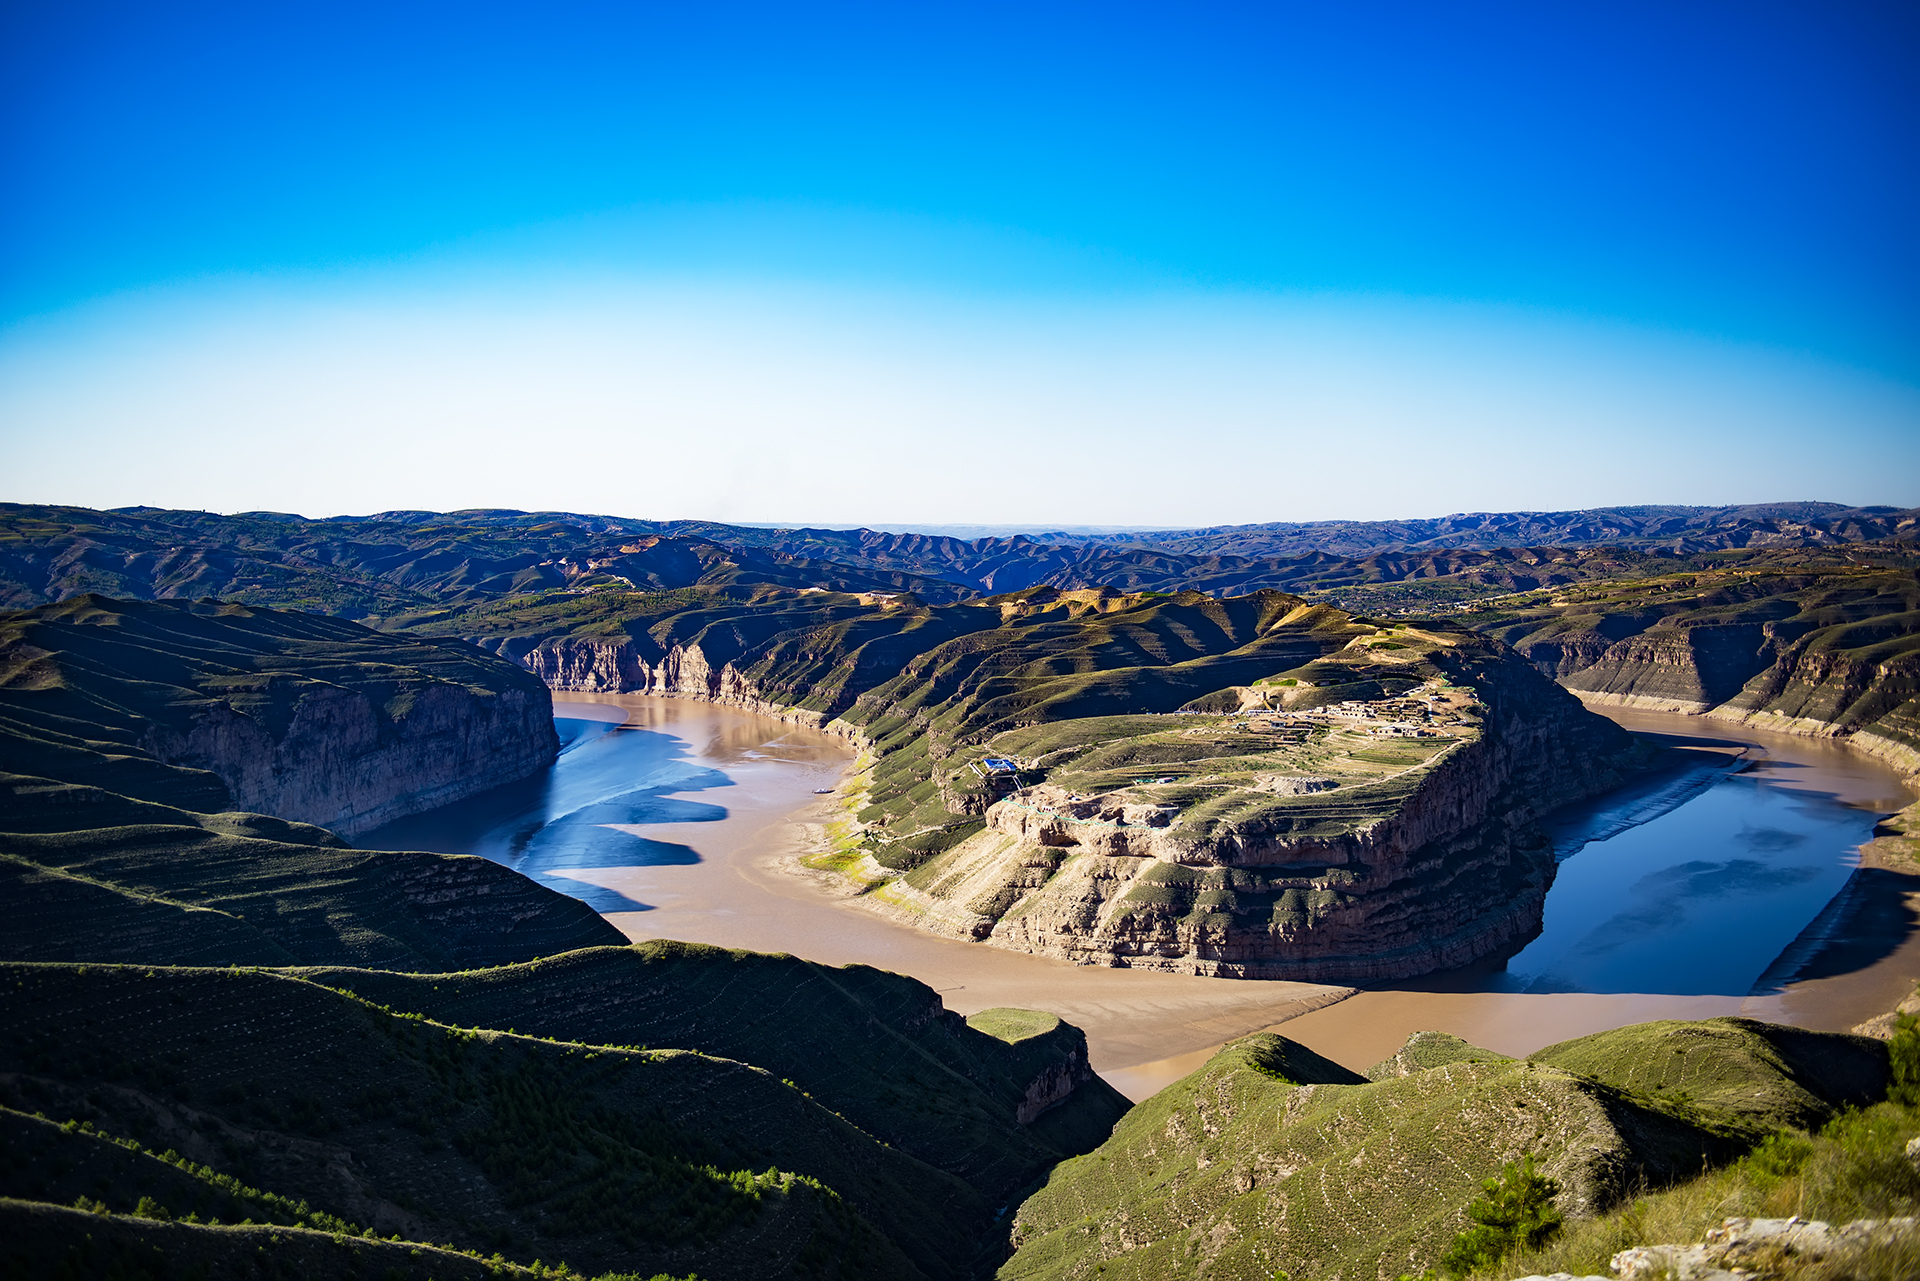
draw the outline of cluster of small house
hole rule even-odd
[[[1435,712],[1430,697],[1416,696],[1377,700],[1348,700],[1330,706],[1300,711],[1270,711],[1251,714],[1246,720],[1233,723],[1239,728],[1282,732],[1316,726],[1363,728],[1377,736],[1424,739],[1449,737],[1427,727]],[[1364,726],[1354,725],[1356,721],[1373,722]]]

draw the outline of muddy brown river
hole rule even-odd
[[[1540,935],[1513,956],[1462,971],[1358,991],[1318,984],[1224,980],[1084,966],[937,938],[878,916],[799,868],[795,857],[817,839],[832,789],[852,761],[851,748],[836,738],[714,704],[640,696],[556,695],[563,754],[544,775],[381,828],[359,842],[369,847],[485,855],[591,904],[632,939],[668,938],[799,955],[829,964],[864,963],[918,977],[962,1014],[1003,1004],[1050,1010],[1087,1030],[1094,1066],[1136,1100],[1194,1069],[1225,1040],[1270,1026],[1357,1070],[1393,1052],[1412,1031],[1436,1027],[1505,1053],[1524,1053],[1563,1038],[1659,1016],[1692,1018],[1738,1012],[1816,1027],[1843,1027],[1891,1006],[1920,975],[1920,952],[1905,935],[1863,950],[1850,972],[1797,981],[1777,963],[1846,882],[1877,817],[1911,800],[1897,773],[1844,747],[1669,714],[1608,711],[1618,722],[1687,750],[1688,764],[1557,816],[1551,826],[1562,861]]]

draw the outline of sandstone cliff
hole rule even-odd
[[[1842,738],[1910,773],[1920,773],[1920,576],[1891,552],[1881,553],[1891,564],[1842,562],[1759,573],[1747,563],[1568,591],[1567,596],[1479,622],[1584,700],[1596,704],[1707,714],[1788,732]]]
[[[248,810],[328,827],[348,836],[530,775],[553,761],[558,746],[547,688],[523,671],[462,646],[398,639],[336,620],[208,602],[119,602],[85,597],[9,616],[0,643],[8,671],[0,684],[1,766],[23,775],[57,777],[148,800],[207,808]],[[210,773],[219,783],[188,801],[180,789]]]
[[[1061,729],[1010,732],[992,741],[992,752],[1026,752],[1074,785],[1032,783],[987,806],[983,829],[906,874],[874,897],[935,932],[1077,961],[1219,976],[1354,981],[1403,977],[1468,963],[1533,935],[1554,870],[1552,849],[1534,822],[1550,807],[1617,782],[1635,754],[1626,736],[1495,646],[1466,635],[1430,636],[1422,654],[1411,629],[1400,629],[1395,660],[1406,677],[1451,672],[1429,683],[1467,713],[1425,730],[1418,698],[1344,703],[1329,716],[1132,717],[1103,727],[1091,750],[1059,746]],[[1304,669],[1320,680],[1375,656],[1363,650],[1333,656]],[[1275,787],[1301,777],[1271,772],[1291,759],[1323,772],[1310,787]],[[1271,742],[1239,733],[1249,725]]]

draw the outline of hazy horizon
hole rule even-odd
[[[980,8],[966,13],[564,5],[534,15],[505,5],[268,12],[222,1],[168,9],[18,7],[1,16],[0,423],[7,500],[331,512],[494,506],[776,522],[1160,527],[1649,504],[1727,505],[1767,493],[1815,493],[1855,506],[1920,502],[1920,189],[1911,160],[1920,131],[1920,16],[1871,2],[1807,13],[1718,5],[1542,11],[1515,5],[1334,13],[1260,6]]]

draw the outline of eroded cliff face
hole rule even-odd
[[[338,619],[217,602],[122,602],[89,595],[0,618],[1,755],[9,772],[97,786],[119,795],[207,812],[245,810],[325,827],[347,836],[525,777],[549,764],[559,751],[547,687],[520,668],[457,644],[398,638]]]
[[[691,698],[719,703],[759,714],[773,716],[824,731],[851,733],[845,726],[833,727],[831,714],[800,709],[765,698],[757,685],[730,661],[712,664],[699,644],[669,646],[654,663],[649,661],[641,647],[631,640],[568,637],[550,639],[530,648],[516,646],[510,641],[475,641],[523,665],[555,692],[628,693]]]
[[[1175,807],[1150,805],[1121,794],[1082,796],[1045,783],[1023,788],[987,807],[985,829],[880,891],[879,900],[937,933],[1087,963],[1218,976],[1349,982],[1403,977],[1462,965],[1524,940],[1537,931],[1554,870],[1552,848],[1536,821],[1548,808],[1616,783],[1636,753],[1627,736],[1512,658],[1486,653],[1456,669],[1475,680],[1485,718],[1421,765],[1378,781],[1286,794],[1244,822],[1189,822]]]
[[[1596,655],[1581,655],[1580,640],[1593,632],[1528,645],[1527,656],[1590,704],[1709,715],[1782,732],[1843,739],[1909,773],[1920,774],[1920,649],[1913,646],[1913,615],[1832,630],[1774,623],[1654,628],[1608,646]]]
[[[448,683],[429,684],[397,707],[380,704],[361,691],[316,682],[298,699],[283,726],[248,715],[225,702],[211,702],[185,720],[152,724],[142,745],[160,760],[210,771],[227,783],[234,807],[322,826],[351,837],[407,815],[424,812],[532,774],[550,764],[559,751],[548,692],[529,683],[486,692]]]
[[[1488,631],[1509,641],[1542,671],[1591,704],[1706,714],[1785,732],[1845,739],[1911,773],[1920,774],[1920,586],[1908,552],[1885,548],[1842,564],[1793,564],[1772,568],[1749,562],[1585,589],[1486,624]]]
[[[1710,715],[1763,728],[1823,737],[1846,738],[1852,746],[1886,760],[1908,774],[1920,775],[1920,649],[1903,648],[1896,642],[1849,650],[1809,645],[1795,646],[1723,704],[1711,709]]]
[[[1746,623],[1688,627],[1658,627],[1616,642],[1560,678],[1564,686],[1597,703],[1687,712],[1702,712],[1735,695],[1745,683],[1774,660],[1773,640],[1764,624]]]

